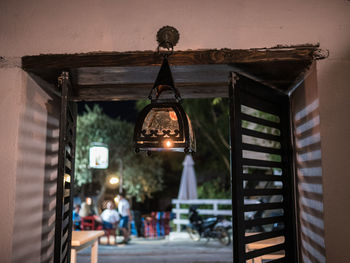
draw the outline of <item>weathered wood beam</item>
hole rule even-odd
[[[147,83],[143,84],[137,83],[139,84],[121,84],[99,85],[79,85],[77,88],[77,93],[73,100],[78,101],[98,101],[121,100],[130,100],[147,99],[149,93],[154,84]],[[177,85],[177,87],[179,90],[182,98],[207,98],[224,97],[228,97],[228,92],[227,83],[182,83]],[[165,98],[170,96],[165,96]]]
[[[144,66],[161,65],[162,57],[153,51],[141,51],[139,52],[101,52],[78,54],[56,54],[48,55],[26,56],[22,58],[22,68],[27,71],[38,69],[68,69],[84,67],[107,67],[130,66]],[[169,59],[170,65],[186,65],[221,64],[247,63],[269,61],[284,61],[307,60],[312,60],[317,47],[284,48],[264,49],[235,50],[227,49],[216,50],[176,51]]]

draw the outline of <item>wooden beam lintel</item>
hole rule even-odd
[[[162,57],[153,51],[140,51],[138,52],[101,52],[78,54],[54,54],[48,55],[26,56],[22,58],[22,69],[29,71],[39,69],[71,69],[83,67],[102,67],[135,66],[144,66],[161,65]],[[169,62],[173,65],[229,64],[242,63],[250,63],[266,61],[288,61],[309,60],[313,60],[313,54],[316,50],[316,47],[312,48],[308,47],[300,48],[260,49],[236,50],[229,49],[211,50],[201,50],[177,51],[169,58]]]
[[[130,100],[147,99],[149,93],[153,85],[149,83],[143,84],[120,84],[98,85],[81,85],[77,86],[76,95],[72,100],[79,101],[99,101],[122,100]],[[207,98],[224,97],[228,97],[227,90],[227,83],[182,83],[177,85],[182,97],[185,98]]]

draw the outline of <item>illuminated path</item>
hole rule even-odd
[[[110,246],[102,245],[99,246],[99,263],[148,263],[194,263],[215,262],[232,263],[232,245],[228,246],[222,246],[218,241],[212,240],[207,243],[204,241],[197,242],[185,239],[172,241],[166,240],[147,240],[139,238],[135,238],[127,245]],[[86,249],[78,252],[78,263],[86,263],[90,262],[90,251]]]

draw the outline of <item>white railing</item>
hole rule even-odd
[[[216,216],[219,215],[232,216],[232,209],[219,209],[219,205],[232,205],[232,200],[230,199],[201,199],[185,200],[173,199],[172,202],[175,206],[176,207],[172,209],[172,212],[176,214],[176,217],[173,222],[176,224],[176,231],[180,233],[181,227],[181,225],[185,225],[189,224],[189,220],[187,219],[181,219],[181,215],[184,214],[187,216],[189,212],[189,208],[181,208],[181,205],[185,204],[188,205],[212,205],[212,209],[198,209],[199,214],[202,215],[212,215]]]

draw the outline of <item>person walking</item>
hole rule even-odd
[[[125,245],[130,240],[129,235],[129,219],[131,222],[132,218],[130,211],[130,207],[129,202],[125,199],[125,195],[124,194],[120,194],[119,197],[120,199],[118,205],[118,209],[120,216],[121,214],[120,224],[119,226],[123,234]]]

